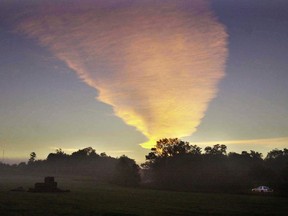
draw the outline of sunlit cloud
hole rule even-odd
[[[210,101],[216,96],[218,83],[224,75],[225,60],[227,53],[225,28],[215,18],[206,1],[197,0],[193,1],[182,0],[176,1],[136,1],[125,6],[113,1],[81,1],[81,5],[71,4],[67,7],[56,5],[43,6],[44,9],[39,8],[37,14],[30,14],[19,23],[18,30],[38,40],[77,73],[82,80],[90,86],[98,90],[99,94],[97,99],[112,106],[116,116],[120,117],[126,123],[135,127],[150,140],[141,146],[148,148],[152,147],[158,139],[165,137],[182,137],[190,135],[195,132],[203,117]]]

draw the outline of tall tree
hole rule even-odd
[[[205,150],[205,154],[212,155],[226,155],[226,151],[227,147],[228,146],[224,145],[217,144],[212,147],[207,146],[204,150]]]
[[[146,157],[147,160],[152,160],[156,158],[161,158],[172,157],[177,155],[181,155],[191,153],[191,149],[195,153],[201,152],[201,150],[199,147],[195,146],[193,146],[193,149],[190,145],[189,142],[185,142],[177,138],[163,138],[165,139],[160,139],[160,140],[156,142],[156,147],[151,149],[151,151]]]
[[[33,164],[35,162],[36,158],[37,157],[35,152],[31,152],[30,155],[30,157],[28,161],[28,164]]]
[[[136,186],[139,184],[140,180],[139,166],[138,166],[134,160],[127,157],[127,156],[124,155],[119,158],[115,168],[114,180],[113,178],[114,183],[125,186]]]

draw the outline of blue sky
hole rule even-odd
[[[287,10],[287,1],[243,1],[214,1],[213,7],[221,22],[226,26],[229,37],[229,54],[226,71],[227,75],[221,82],[217,98],[210,104],[209,109],[197,132],[191,139],[224,140],[244,140],[242,145],[236,148],[241,149],[253,148],[263,152],[275,147],[287,147],[286,141],[287,133],[287,112],[288,100],[287,95],[288,91],[287,84],[288,75],[287,70],[287,52],[288,44],[286,39],[288,34],[287,28],[283,27],[288,23]],[[268,145],[270,138],[279,138],[282,137],[282,144],[273,142],[273,139]],[[249,141],[254,140],[253,142],[258,139],[267,139],[267,143],[263,144],[263,140],[259,140],[259,144],[249,144]]]

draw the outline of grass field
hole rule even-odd
[[[35,182],[43,182],[43,177],[36,178],[18,177],[0,177],[0,216],[12,215],[27,216],[42,215],[46,216],[61,215],[79,215],[83,216],[90,215],[179,215],[288,215],[288,199],[283,197],[271,196],[267,196],[224,194],[195,193],[163,191],[143,189],[126,188],[100,184],[96,183],[90,179],[70,179],[56,178],[59,188],[64,189],[70,189],[71,193],[46,194],[22,192],[10,192],[9,190],[16,187],[22,186],[26,189],[33,186]]]

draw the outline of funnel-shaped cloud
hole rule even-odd
[[[113,106],[115,115],[121,118],[128,124],[134,126],[146,136],[151,141],[143,145],[148,148],[155,144],[155,140],[165,137],[181,137],[191,135],[196,129],[204,115],[209,102],[215,95],[217,91],[217,84],[224,75],[224,69],[226,54],[226,34],[224,28],[213,15],[205,1],[170,0],[164,1],[109,1],[81,1],[81,5],[77,5],[77,1],[68,5],[45,5],[44,9],[38,8],[38,13],[21,20],[19,29],[32,37],[36,38],[44,45],[48,47],[60,59],[66,62],[85,82],[99,91],[99,100]]]

